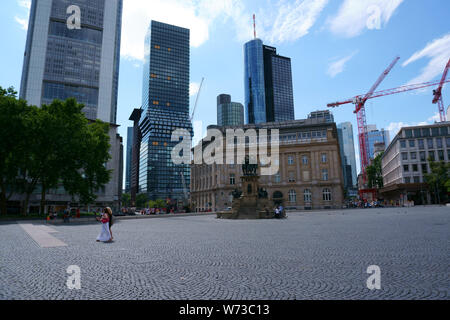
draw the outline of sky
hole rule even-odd
[[[327,109],[326,104],[366,93],[395,57],[400,56],[400,60],[378,89],[387,89],[409,84],[440,80],[445,66],[450,56],[450,25],[448,17],[450,1],[443,0],[211,0],[124,0],[118,108],[119,132],[126,148],[127,127],[133,125],[128,119],[133,109],[141,106],[144,38],[151,19],[191,29],[191,64],[190,68],[191,106],[192,111],[201,79],[205,78],[194,119],[196,139],[203,136],[208,125],[216,123],[216,96],[223,93],[230,94],[233,101],[244,103],[244,65],[243,44],[253,38],[253,13],[256,13],[256,36],[263,40],[264,44],[276,47],[279,54],[291,58],[293,78],[295,119],[305,119],[310,111]],[[391,140],[402,126],[431,123],[439,119],[437,105],[432,104],[432,88],[373,99],[366,104],[367,123],[390,130]],[[0,56],[0,87],[14,86],[19,92],[29,13],[30,0],[2,0],[0,6],[0,26],[2,33]],[[332,109],[336,123],[350,121],[353,125],[358,171],[359,167],[359,154],[356,118],[351,104]],[[443,89],[444,105],[450,106],[450,84]]]

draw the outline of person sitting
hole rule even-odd
[[[275,208],[275,218],[278,219],[280,218],[280,211],[278,206],[276,207]]]

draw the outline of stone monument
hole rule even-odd
[[[233,193],[232,211],[217,212],[217,218],[228,219],[268,219],[273,218],[273,213],[269,203],[267,190],[259,187],[259,177],[257,172],[258,166],[257,164],[250,164],[249,156],[246,156],[245,163],[242,165],[243,173],[241,177],[243,191],[235,189]]]

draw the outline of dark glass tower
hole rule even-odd
[[[294,110],[293,91],[291,65],[291,59],[283,56],[277,55],[276,48],[263,45],[264,67],[265,90],[266,104],[266,114],[267,122],[276,122],[293,120],[295,119]]]
[[[255,39],[248,42],[244,45],[244,74],[245,96],[246,124],[254,124],[268,122],[274,122],[295,120],[294,109],[291,62],[290,58],[284,57],[277,54],[276,48],[264,45],[260,39]]]
[[[122,0],[33,0],[31,5],[29,26],[25,52],[20,93],[20,97],[35,105],[49,104],[55,99],[63,100],[73,97],[85,105],[84,112],[87,118],[93,120],[99,119],[109,123],[116,123],[121,31],[122,7]],[[67,26],[67,8],[74,4],[81,9],[81,29],[70,30]]]
[[[177,165],[173,164],[171,157],[171,150],[177,143],[171,141],[172,132],[177,129],[187,129],[193,135],[192,125],[190,121],[189,110],[190,50],[190,30],[154,21],[151,22],[145,41],[145,58],[143,78],[142,107],[142,113],[139,125],[142,137],[140,153],[139,176],[139,192],[146,193],[152,200],[161,199],[181,200],[184,196],[184,183],[187,189],[190,183],[190,168],[189,164]]]

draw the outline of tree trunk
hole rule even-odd
[[[40,213],[41,215],[45,215],[45,210],[46,194],[46,189],[44,184],[42,184],[41,198],[40,207]]]
[[[1,211],[1,215],[6,215],[7,213],[7,201],[6,196],[4,191],[0,192],[0,203]]]
[[[27,211],[29,202],[29,199],[31,195],[32,194],[27,192],[25,196],[24,204],[22,210],[22,215],[25,216],[27,215]]]

